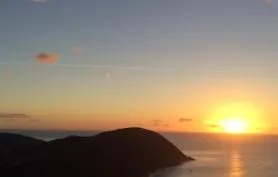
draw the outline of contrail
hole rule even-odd
[[[170,70],[174,68],[171,68],[154,67],[146,66],[137,66],[119,65],[88,65],[72,64],[54,63],[45,64],[39,63],[37,64],[29,62],[0,62],[0,66],[3,65],[40,65],[48,65],[53,67],[57,67],[74,68],[87,68],[102,69],[100,68],[109,69],[119,69],[136,70]]]
[[[170,68],[160,68],[144,66],[132,66],[116,65],[81,65],[65,64],[52,64],[52,66],[60,67],[64,67],[79,68],[94,68],[99,69],[99,68],[116,69],[122,69],[139,70],[166,70]]]

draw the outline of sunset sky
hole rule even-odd
[[[0,129],[73,129],[78,130],[109,129],[130,126],[140,126],[157,130],[178,131],[222,131],[221,120],[235,118],[241,119],[249,123],[248,132],[278,133],[278,13],[278,1],[272,0],[132,0],[1,0],[0,5],[0,125]]]

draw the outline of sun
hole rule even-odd
[[[225,132],[234,134],[238,134],[247,132],[247,122],[242,119],[227,119],[222,122],[222,126]]]
[[[261,131],[257,128],[262,126],[262,124],[260,120],[263,115],[260,109],[251,103],[250,102],[240,101],[230,101],[232,102],[222,103],[218,105],[217,105],[212,109],[211,110],[211,114],[208,114],[208,122],[217,126],[213,127],[213,131],[220,132],[225,132],[230,134],[234,134],[257,133]]]

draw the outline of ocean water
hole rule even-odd
[[[198,160],[191,162],[176,167],[163,170],[152,175],[152,177],[278,177],[278,137],[274,136],[260,135],[241,135],[207,134],[181,133],[163,133],[161,134],[178,147],[183,152],[187,155],[190,155]],[[15,132],[38,138],[49,140],[64,137],[70,135],[90,136],[99,133],[97,132],[49,131],[19,131]]]
[[[174,177],[278,177],[278,137],[274,136],[229,135],[198,134],[165,134],[166,137],[181,149],[184,153],[197,159],[196,161],[184,164],[178,167],[161,172],[153,176],[165,177],[169,176]]]

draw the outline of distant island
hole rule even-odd
[[[53,140],[48,142],[17,134],[5,133],[0,133],[0,176],[8,177],[73,177],[146,177],[155,172],[164,168],[174,166],[194,160],[193,158],[185,155],[176,147],[164,137],[159,134],[152,131],[140,128],[125,128],[101,133],[91,137],[70,136],[65,138]]]

